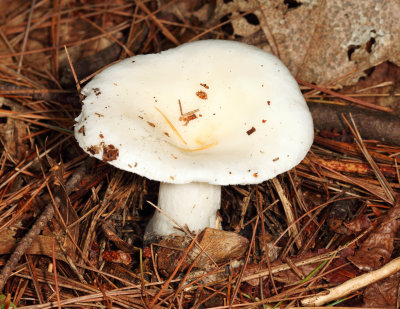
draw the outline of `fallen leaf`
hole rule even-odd
[[[392,307],[396,304],[397,294],[399,283],[400,277],[400,273],[396,273],[396,274],[372,284],[365,288],[363,296],[364,307],[369,308],[388,307]]]
[[[213,22],[216,24],[229,19],[233,36],[244,41],[249,37],[263,34],[263,38],[259,39],[258,46],[274,53],[288,66],[293,75],[300,79],[320,84],[332,81],[350,72],[354,73],[340,80],[341,85],[348,85],[355,84],[361,76],[366,76],[364,71],[385,61],[390,61],[400,66],[400,29],[398,25],[398,17],[400,13],[400,3],[393,1],[384,1],[366,0],[362,1],[344,0],[316,1],[295,1],[267,0],[251,0],[247,1],[235,0],[230,1],[218,0],[216,6]]]
[[[354,255],[347,258],[361,270],[368,271],[380,268],[390,260],[394,247],[394,238],[400,226],[400,222],[398,220],[400,217],[400,201],[398,201],[393,208],[388,211],[387,214],[382,217],[382,222],[370,233],[365,241],[364,240]]]
[[[248,240],[238,234],[231,232],[209,228],[205,228],[199,236],[198,240],[199,246],[194,246],[187,256],[180,269],[182,271],[188,268],[194,261],[201,252],[201,257],[196,261],[195,268],[200,269],[207,269],[211,266],[220,263],[239,258],[244,254],[248,246]],[[183,256],[186,249],[191,241],[191,238],[184,236],[169,236],[162,240],[157,251],[158,261],[158,267],[161,273],[168,275],[174,271]],[[204,248],[204,252],[200,251]]]

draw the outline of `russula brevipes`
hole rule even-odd
[[[186,44],[157,54],[134,56],[111,66],[94,77],[82,90],[83,98],[82,112],[76,119],[75,134],[80,146],[89,154],[117,167],[160,182],[158,206],[178,223],[196,232],[204,227],[216,227],[216,213],[220,206],[221,185],[238,184],[256,184],[272,178],[294,167],[304,158],[313,141],[313,125],[310,113],[296,82],[287,69],[276,57],[258,48],[233,41],[205,40]],[[157,211],[147,227],[147,233],[166,235],[177,232],[172,221]]]

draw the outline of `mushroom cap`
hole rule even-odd
[[[218,185],[260,183],[288,170],[297,165],[305,156],[313,142],[313,124],[310,112],[294,78],[278,58],[258,48],[234,41],[206,40],[186,44],[157,54],[139,55],[121,61],[107,68],[93,78],[82,90],[83,98],[82,112],[76,119],[75,136],[81,147],[88,153],[121,169],[133,172],[153,180],[171,183],[205,182]]]

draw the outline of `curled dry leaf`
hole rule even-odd
[[[360,215],[349,222],[347,223],[343,223],[346,228],[350,231],[354,233],[358,233],[369,228],[371,225],[371,223],[368,217],[364,215]]]
[[[400,225],[398,218],[400,218],[400,200],[395,205],[382,219],[383,220],[367,238],[361,245],[354,256],[347,258],[361,270],[370,271],[381,267],[390,260],[394,247],[394,238]]]
[[[201,269],[207,269],[215,263],[221,263],[241,257],[246,251],[248,247],[248,240],[245,238],[235,233],[209,228],[205,228],[198,238],[199,246],[194,246],[192,250],[188,253],[187,257],[182,265],[181,270],[182,271],[190,266],[201,252],[201,247],[207,254],[203,252],[202,255],[196,263],[194,268]],[[158,261],[158,265],[160,272],[166,275],[171,274],[179,263],[185,251],[191,240],[189,237],[183,236],[169,236],[161,241],[159,250],[157,250]]]

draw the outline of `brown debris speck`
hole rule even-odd
[[[136,161],[134,167],[137,167],[138,163]]]
[[[197,115],[195,114],[193,114],[185,117],[181,116],[179,119],[180,121],[184,121],[184,123],[185,121],[184,126],[187,126],[189,122],[195,119],[197,119]]]
[[[96,115],[100,118],[105,116],[99,113],[95,112],[95,116]]]
[[[252,128],[247,131],[246,130],[247,135],[249,135],[253,134],[256,130],[253,126]]]
[[[266,123],[266,120],[264,119],[263,118],[262,123]]]
[[[171,180],[174,180],[174,177],[173,176],[169,176]]]
[[[132,168],[132,165],[130,164],[127,165],[129,166],[127,167]]]
[[[155,127],[155,124],[151,122],[147,121],[147,122],[151,127]]]
[[[179,117],[179,121],[184,121],[184,126],[187,126],[189,122],[195,119],[197,119],[197,115],[195,113],[199,111],[199,109],[196,109],[194,110],[183,114],[181,109],[181,116]],[[179,104],[180,108],[181,108],[181,104],[179,100]]]
[[[170,136],[168,132],[164,132],[164,136],[165,134],[167,137],[171,137]]]
[[[257,178],[258,177],[258,173],[254,173],[253,176],[253,177]]]
[[[272,160],[274,162],[275,162],[279,160],[279,157],[277,157]]]
[[[84,125],[81,127],[80,128],[78,131],[79,133],[83,134],[84,137],[85,135],[85,129]]]
[[[197,91],[196,94],[200,99],[205,100],[208,98],[207,93],[203,91]]]
[[[102,160],[106,162],[112,161],[117,159],[119,154],[119,150],[113,145],[112,144],[108,145],[103,145],[103,153]]]
[[[94,155],[99,153],[99,146],[93,145],[86,148],[86,149],[90,154]]]
[[[96,96],[99,96],[101,93],[100,89],[98,88],[93,88],[93,90]]]
[[[99,136],[99,137],[103,139],[104,137],[104,135],[100,133]]]
[[[209,89],[209,86],[208,85],[204,83],[200,83],[201,86],[207,89]]]
[[[271,102],[268,100],[267,103],[269,107],[271,103]]]

